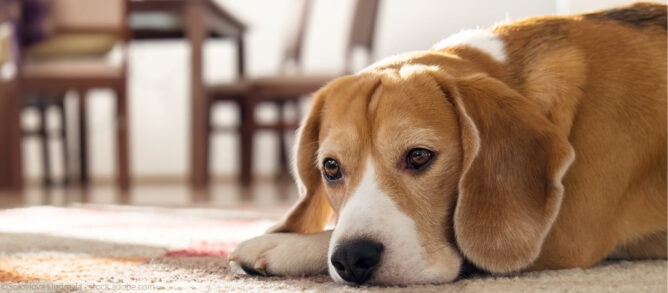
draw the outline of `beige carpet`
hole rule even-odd
[[[280,211],[249,209],[238,211],[81,206],[77,208],[38,207],[0,211],[0,292],[15,290],[26,292],[45,291],[73,292],[106,291],[140,291],[172,290],[230,292],[291,292],[300,291],[323,292],[401,291],[422,292],[667,292],[667,265],[665,260],[634,262],[608,262],[588,270],[579,269],[522,274],[509,277],[475,277],[450,284],[400,287],[356,287],[334,284],[327,275],[307,278],[263,278],[231,274],[225,256],[238,241],[260,234],[280,215]]]

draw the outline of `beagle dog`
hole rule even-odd
[[[469,30],[447,38],[429,50],[392,57],[351,76],[335,79],[316,93],[310,111],[298,133],[295,174],[302,195],[285,219],[266,234],[242,243],[228,256],[232,268],[251,274],[301,276],[328,272],[335,282],[390,285],[449,282],[457,279],[466,263],[493,274],[552,269],[591,267],[609,256],[630,259],[666,258],[667,207],[666,203],[667,45],[666,4],[639,3],[628,6],[579,15],[538,17],[498,26],[488,31]],[[333,230],[323,231],[332,214],[336,220]]]

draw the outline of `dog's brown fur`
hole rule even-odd
[[[305,190],[304,196],[276,232],[308,233],[322,230],[332,210],[339,211],[362,175],[354,170],[364,166],[348,165],[346,172],[352,176],[344,189],[325,186],[315,162],[324,142],[336,141],[337,147],[347,147],[346,162],[362,158],[369,152],[382,159],[384,151],[393,152],[394,145],[370,146],[370,140],[402,142],[387,129],[439,129],[433,143],[447,145],[452,152],[443,154],[451,164],[439,165],[441,177],[415,182],[406,182],[390,171],[380,174],[386,191],[403,211],[414,219],[420,238],[456,244],[462,254],[476,265],[493,272],[581,267],[590,267],[614,252],[630,258],[666,258],[666,5],[641,3],[626,7],[575,16],[533,18],[497,27],[492,31],[505,42],[508,60],[503,64],[476,48],[461,46],[404,55],[354,75],[335,80],[316,94],[312,109],[303,126],[297,148],[297,175]],[[437,232],[435,226],[454,233],[454,240]],[[435,192],[444,194],[435,200],[427,195]],[[410,192],[411,184],[421,187],[419,192]],[[395,162],[387,158],[389,168]],[[429,206],[415,204],[427,201]]]

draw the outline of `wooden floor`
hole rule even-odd
[[[184,183],[154,183],[136,184],[127,192],[121,192],[111,184],[95,184],[85,189],[77,186],[44,188],[38,185],[30,184],[21,192],[12,192],[0,191],[0,209],[42,205],[65,206],[80,204],[111,205],[117,204],[128,205],[168,207],[219,208],[231,208],[249,205],[271,207],[283,207],[288,208],[298,197],[295,183],[289,180],[262,180],[245,189],[234,181],[215,183],[205,190],[193,190]]]

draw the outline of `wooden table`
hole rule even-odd
[[[212,0],[130,0],[128,8],[132,19],[133,13],[165,13],[177,17],[182,20],[177,26],[157,29],[151,28],[131,27],[132,39],[162,39],[187,38],[191,46],[191,95],[192,101],[191,116],[191,185],[198,188],[204,187],[207,183],[206,167],[208,163],[206,160],[208,127],[207,115],[208,103],[204,88],[203,77],[203,43],[207,37],[219,37],[232,38],[236,41],[238,58],[236,66],[239,77],[244,76],[244,33],[247,27],[242,22]]]

